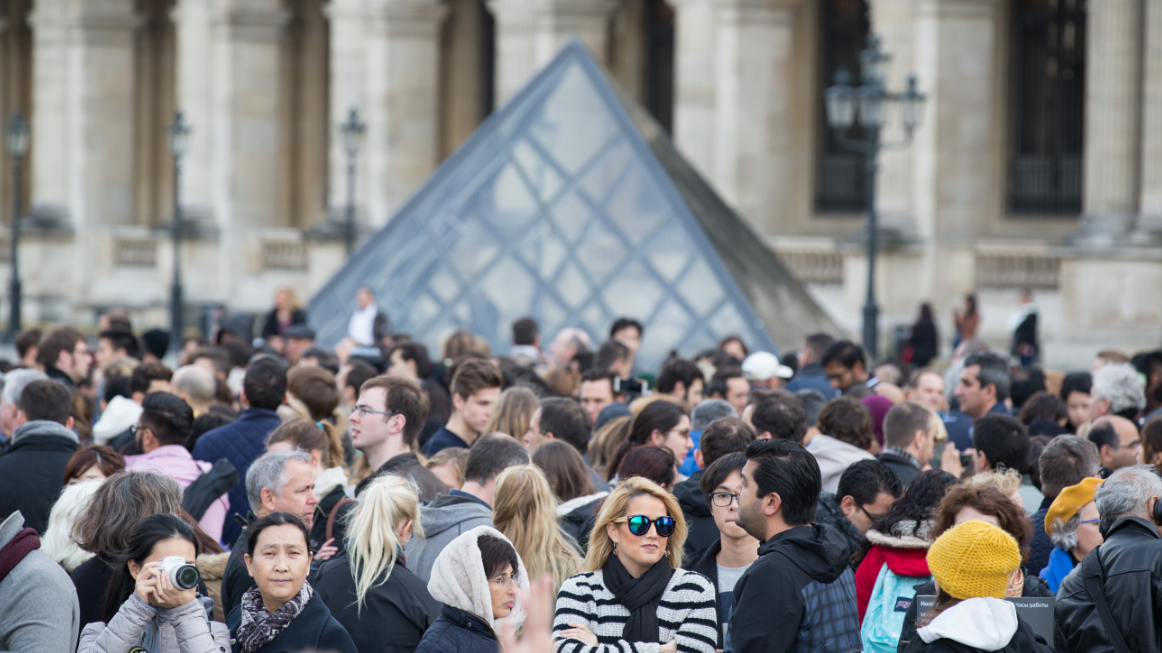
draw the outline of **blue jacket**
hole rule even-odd
[[[425,633],[414,653],[496,653],[499,648],[499,643],[492,628],[476,615],[445,605],[440,615]]]
[[[282,423],[276,411],[252,408],[241,413],[237,420],[207,432],[198,439],[192,452],[194,459],[212,463],[222,458],[228,459],[238,472],[240,481],[229,493],[228,513],[223,527],[222,542],[234,543],[241,532],[241,527],[232,516],[237,513],[245,516],[250,509],[245,488],[245,478],[251,463],[265,452],[264,445],[265,438]]]
[[[470,448],[470,445],[457,435],[446,428],[447,427],[443,427],[431,436],[423,448],[423,453],[426,457],[430,458],[443,449],[451,447],[462,448]]]
[[[818,363],[809,363],[802,368],[796,376],[787,383],[786,390],[793,392],[808,389],[820,391],[827,400],[835,398],[838,394],[832,385],[822,365]]]
[[[359,653],[347,631],[334,619],[321,597],[316,592],[299,615],[271,641],[258,649],[256,653],[292,653],[307,649],[322,651],[336,651],[340,653]],[[241,606],[237,606],[227,615],[226,622],[230,632],[233,653],[240,653],[241,645],[236,641],[237,633],[241,620]]]
[[[1046,581],[1051,591],[1056,593],[1065,577],[1074,569],[1075,563],[1071,554],[1059,548],[1054,548],[1048,559],[1048,564],[1040,572],[1040,577]]]

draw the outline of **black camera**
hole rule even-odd
[[[624,394],[628,402],[649,392],[648,381],[636,379],[630,380],[626,380],[619,378],[615,378],[613,385],[614,394],[619,395]]]

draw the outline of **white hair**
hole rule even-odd
[[[1100,525],[1104,534],[1117,520],[1126,517],[1136,517],[1153,520],[1148,508],[1149,500],[1154,497],[1162,497],[1162,480],[1151,465],[1138,465],[1119,469],[1113,473],[1098,489],[1094,498],[1101,518]]]
[[[87,510],[90,500],[102,483],[101,479],[92,479],[65,486],[51,510],[47,528],[41,540],[41,550],[58,563],[69,573],[81,564],[93,557],[93,553],[81,549],[77,541],[72,538],[71,534],[74,522]]]
[[[1094,397],[1107,399],[1111,404],[1110,409],[1111,413],[1118,413],[1131,408],[1141,410],[1146,406],[1145,391],[1145,380],[1132,365],[1125,363],[1109,363],[1093,371],[1092,392]]]
[[[248,500],[252,509],[256,510],[262,506],[262,489],[269,488],[275,495],[279,495],[288,481],[286,471],[286,464],[292,460],[297,460],[309,466],[311,462],[311,456],[303,451],[277,451],[267,453],[255,460],[246,473],[246,487]]]
[[[20,409],[20,396],[27,385],[34,381],[45,380],[49,378],[43,371],[32,369],[18,369],[11,371],[4,375],[3,391],[0,395],[0,405],[11,404]]]
[[[1081,515],[1080,510],[1068,520],[1063,520],[1059,517],[1055,518],[1053,523],[1054,529],[1047,533],[1050,539],[1056,547],[1064,551],[1069,552],[1078,546],[1078,531],[1080,527]]]

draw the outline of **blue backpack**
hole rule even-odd
[[[885,563],[879,573],[867,606],[861,628],[862,652],[896,653],[905,616],[916,594],[916,586],[929,581],[930,577],[903,576],[893,573]]]

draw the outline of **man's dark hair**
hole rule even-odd
[[[477,547],[480,552],[482,563],[486,578],[490,579],[495,575],[501,573],[507,568],[511,568],[510,575],[516,575],[519,570],[518,554],[515,549],[509,542],[489,534],[482,534],[477,539]]]
[[[1023,407],[1028,399],[1038,392],[1045,392],[1047,388],[1045,373],[1038,367],[1035,366],[1016,370],[1010,375],[1010,395],[1014,409],[1019,409]]]
[[[692,360],[674,357],[670,359],[662,366],[657,379],[657,392],[668,394],[673,392],[678,382],[682,383],[688,393],[695,380],[705,380],[701,370]]]
[[[72,409],[73,398],[70,390],[57,381],[42,379],[30,383],[26,385],[20,396],[20,409],[24,414],[27,421],[42,420],[52,421],[64,425],[68,422]]]
[[[738,418],[724,417],[715,420],[702,432],[699,443],[699,449],[702,454],[703,464],[707,469],[716,461],[729,454],[745,452],[748,445],[756,439],[756,434],[753,428]]]
[[[591,420],[586,412],[578,402],[571,398],[557,397],[551,397],[540,401],[539,406],[541,413],[539,424],[541,435],[553,434],[554,438],[570,444],[583,455],[587,453],[592,426]]]
[[[893,406],[886,415],[883,426],[884,440],[885,445],[906,448],[911,444],[915,433],[919,431],[928,432],[932,427],[932,413],[925,407],[915,402],[905,401]],[[929,461],[920,461],[923,465]]]
[[[234,365],[230,352],[219,346],[212,346],[200,350],[194,353],[190,360],[191,364],[202,358],[208,359],[211,363],[214,369],[216,375],[228,375]]]
[[[612,325],[610,331],[610,339],[618,332],[626,328],[635,328],[638,332],[640,338],[644,334],[644,329],[641,323],[636,319],[625,317],[620,317],[615,320]]]
[[[233,367],[246,367],[253,353],[252,347],[247,343],[240,340],[228,339],[218,346],[227,353],[229,357]]]
[[[340,369],[338,358],[335,354],[321,347],[310,347],[301,354],[301,359],[314,358],[317,360],[317,365],[333,374],[337,375]]]
[[[151,431],[161,445],[187,445],[194,420],[193,409],[181,398],[167,392],[156,392],[146,396],[143,401],[140,423]]]
[[[128,399],[132,398],[132,393],[130,389],[131,380],[131,376],[121,376],[113,378],[106,378],[103,398],[107,402],[111,402],[115,397],[120,396]]]
[[[1030,445],[1029,436],[1025,427],[1016,419],[1010,416],[996,413],[990,413],[976,420],[973,429],[973,445],[977,451],[986,455],[994,470],[1002,467],[1015,470],[1022,475],[1026,472],[1028,451]]]
[[[358,360],[350,363],[350,367],[345,378],[345,387],[350,387],[355,388],[357,395],[365,382],[379,375],[379,373],[372,365],[361,360]]]
[[[815,518],[817,504],[822,488],[820,468],[814,456],[796,442],[784,439],[754,440],[746,449],[747,460],[755,462],[752,481],[757,487],[757,495],[761,499],[774,492],[780,496],[783,521],[790,527],[810,524]]]
[[[524,317],[514,322],[512,326],[513,336],[513,345],[519,345],[530,346],[534,345],[537,336],[539,332],[539,327],[537,321],[530,317]]]
[[[835,341],[833,337],[825,333],[814,333],[806,337],[805,342],[805,348],[809,351],[814,362],[822,364],[822,361],[828,349]]]
[[[476,441],[470,449],[463,480],[476,482],[483,485],[495,478],[506,469],[512,466],[529,464],[530,458],[526,448],[514,438],[506,434],[497,433],[486,435]]]
[[[980,352],[969,355],[965,360],[965,368],[972,366],[979,366],[978,380],[982,389],[988,385],[993,385],[996,390],[996,402],[1001,403],[1010,396],[1011,382],[1009,372],[1009,363],[999,355],[989,352]]]
[[[32,347],[37,346],[43,335],[42,331],[38,329],[30,329],[19,332],[15,339],[15,343],[19,358],[23,359]]]
[[[615,340],[611,339],[602,344],[597,353],[594,364],[594,369],[604,372],[609,370],[615,362],[628,360],[629,354],[629,349],[623,344]]]
[[[615,397],[617,393],[614,390],[614,384],[616,377],[614,373],[605,371],[598,367],[582,372],[580,383],[600,381],[605,381],[609,383],[611,391]]]
[[[130,377],[130,383],[129,388],[131,395],[139,392],[143,394],[147,394],[153,381],[170,381],[173,375],[173,371],[162,363],[144,363],[135,367]]]
[[[1073,392],[1089,395],[1092,388],[1092,376],[1090,372],[1078,372],[1067,374],[1063,379],[1060,392],[1060,398],[1067,403],[1069,395]]]
[[[707,466],[700,480],[699,486],[708,505],[711,505],[711,495],[731,474],[744,468],[747,461],[746,451],[738,451],[725,454]]]
[[[825,404],[819,415],[817,426],[821,433],[861,449],[869,450],[874,440],[874,417],[869,407],[861,401],[851,396],[841,396]]]
[[[734,378],[745,378],[740,367],[726,367],[718,369],[706,387],[706,396],[711,397],[716,394],[725,400],[728,390],[728,380]]]
[[[806,411],[798,397],[789,391],[777,389],[775,390],[757,391],[752,394],[753,410],[751,416],[751,421],[757,434],[770,433],[772,438],[789,440],[802,444],[808,429]]]
[[[847,496],[851,496],[860,507],[874,504],[880,493],[885,493],[897,499],[903,494],[903,488],[897,475],[888,465],[878,460],[859,460],[848,466],[841,474],[835,496],[838,501]]]
[[[402,360],[414,362],[417,376],[421,379],[429,378],[432,374],[433,367],[429,355],[428,349],[423,343],[412,341],[407,341],[394,346],[389,354],[388,359],[398,351]]]
[[[1042,492],[1046,498],[1055,498],[1063,489],[1077,484],[1087,477],[1095,476],[1100,472],[1099,448],[1091,441],[1072,435],[1063,435],[1053,439],[1046,445],[1039,458],[1039,468]]]
[[[1107,420],[1093,426],[1087,435],[1087,439],[1096,446],[1099,452],[1103,446],[1109,445],[1114,452],[1120,450],[1120,439],[1113,425],[1112,421]]]
[[[113,351],[124,351],[124,355],[133,358],[140,358],[140,349],[138,340],[131,332],[111,329],[99,333],[98,338],[108,340]]]
[[[856,363],[860,364],[866,372],[868,368],[863,348],[848,340],[843,340],[832,343],[825,352],[820,362],[825,367],[832,363],[837,363],[850,370],[854,368]]]
[[[266,358],[257,360],[250,364],[246,371],[243,382],[243,391],[250,407],[271,410],[275,410],[284,402],[287,390],[287,370],[282,364],[273,359]]]
[[[418,440],[429,411],[429,402],[427,393],[415,382],[406,378],[381,375],[368,380],[359,389],[360,394],[374,388],[383,388],[386,394],[385,409],[396,415],[405,417],[405,425],[402,433],[404,441],[410,449],[417,450]],[[390,417],[379,415],[379,419],[386,420]]]
[[[67,326],[53,328],[45,333],[38,344],[38,361],[47,368],[50,366],[55,367],[60,353],[66,351],[71,353],[75,350],[77,343],[85,340],[84,335],[77,329]]]
[[[494,388],[501,389],[504,384],[503,374],[497,366],[487,359],[480,359],[468,358],[456,363],[450,389],[452,395],[459,395],[462,399],[466,400],[482,390]]]

